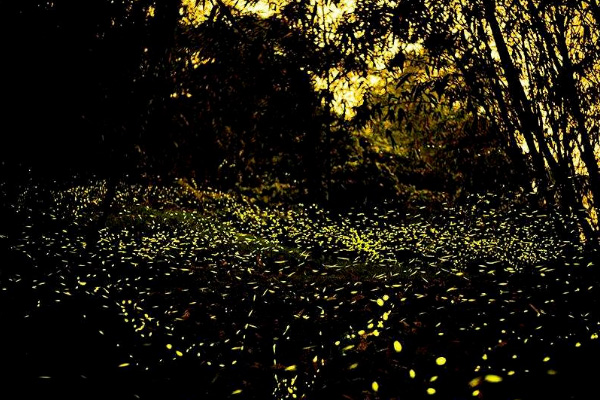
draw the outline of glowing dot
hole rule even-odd
[[[550,361],[550,357],[546,356],[543,360],[543,362],[547,362]]]
[[[475,390],[472,392],[472,396],[476,397],[480,395],[480,390]]]
[[[410,368],[409,373],[410,378],[414,379],[416,377],[416,373],[412,368],[411,370]]]
[[[487,354],[484,354],[482,357],[483,360],[487,360],[488,358]]]
[[[557,374],[557,371],[552,369],[548,370],[547,373],[548,375],[552,375],[552,376]]]
[[[176,353],[177,356],[182,357],[183,355],[183,353],[181,351],[177,350]]]
[[[397,352],[401,352],[402,350],[402,344],[398,341],[394,341],[393,347],[394,345],[394,350]]]
[[[581,347],[581,343],[579,342],[578,341],[575,345],[575,347]]]
[[[242,389],[236,389],[238,390],[234,390],[231,394],[233,395],[242,393]]]
[[[497,383],[502,382],[503,378],[500,376],[492,374],[489,374],[484,377],[485,381],[492,383]]]
[[[384,300],[380,299],[377,299],[377,303],[379,306],[383,306],[384,304]]]
[[[383,296],[383,300],[386,301],[390,298],[389,297],[387,294]]]
[[[126,367],[130,365],[130,363],[123,363],[118,366],[121,368]]]
[[[436,393],[436,389],[434,388],[427,388],[427,394],[432,395],[434,395]]]
[[[173,344],[166,344],[166,348],[170,350],[171,350],[173,346],[171,345]]]
[[[481,377],[476,377],[469,382],[469,386],[471,387],[475,387],[479,385],[481,383],[482,379]]]
[[[436,360],[436,364],[440,366],[445,365],[447,361],[445,357],[438,357]]]
[[[507,375],[510,376],[514,375],[515,373],[515,371],[513,370],[509,370],[511,371],[508,371]]]
[[[296,371],[297,368],[296,365],[292,365],[287,367],[286,366],[285,371]]]
[[[373,391],[376,392],[377,392],[379,388],[379,384],[375,381],[374,380],[371,386]]]
[[[351,365],[347,368],[350,370],[356,369],[359,365],[359,363],[355,363]]]

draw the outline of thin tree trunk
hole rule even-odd
[[[510,56],[508,49],[498,22],[496,18],[495,5],[495,0],[484,0],[486,19],[490,25],[497,48],[508,85],[509,91],[514,103],[517,108],[517,112],[522,123],[523,133],[529,146],[531,147],[530,143],[537,144],[540,152],[543,156],[543,160],[548,164],[552,176],[556,179],[560,173],[559,168],[548,146],[544,132],[537,119],[533,113],[531,104],[519,79],[519,73]],[[538,174],[540,180],[549,179],[544,171]],[[537,169],[540,167],[540,159],[534,160]],[[551,180],[546,180],[545,185],[549,184]]]
[[[552,168],[554,161],[548,148],[545,142],[543,133],[540,128],[535,117],[532,112],[531,107],[524,90],[519,80],[520,73],[512,61],[505,41],[496,16],[496,5],[495,0],[484,0],[484,6],[485,18],[490,26],[495,44],[500,58],[501,64],[508,86],[509,94],[520,121],[521,131],[529,148],[537,178],[536,181],[542,195],[546,197],[549,181],[544,161],[545,159]],[[536,140],[538,149],[536,148]]]
[[[518,143],[515,135],[517,128],[512,122],[510,117],[509,108],[505,100],[500,83],[500,79],[496,71],[493,60],[491,56],[491,49],[487,40],[484,40],[486,51],[484,55],[489,66],[491,78],[490,85],[499,108],[501,118],[503,119],[506,126],[507,134],[510,146],[509,149],[510,150],[509,154],[518,167],[518,168],[527,173],[527,180],[532,183],[535,178],[530,175],[529,167],[525,161],[524,155],[521,148]],[[539,154],[536,154],[536,158],[540,158]],[[537,153],[537,151],[534,146],[533,150]]]
[[[507,138],[507,153],[510,158],[516,167],[526,175],[526,180],[530,183],[532,178],[529,173],[529,168],[526,163],[523,156],[514,134],[515,128],[512,124],[509,114],[508,108],[505,102],[498,83],[499,79],[493,67],[493,63],[490,59],[486,58],[486,62],[489,64],[492,71],[492,75],[490,81],[490,85],[498,105],[500,118],[504,121]],[[480,104],[485,105],[486,103],[483,91],[484,88],[482,83],[478,81],[476,76],[465,68],[465,64],[459,59],[455,57],[454,61],[460,71],[468,86],[472,88],[472,94]],[[494,129],[500,130],[490,109],[493,106],[485,107],[489,117],[492,122]]]

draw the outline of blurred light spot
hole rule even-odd
[[[402,350],[402,345],[399,341],[395,341],[393,345],[394,346],[394,350],[397,352],[401,352]]]
[[[492,383],[497,383],[502,382],[503,378],[500,376],[492,374],[489,374],[484,377],[485,381]]]

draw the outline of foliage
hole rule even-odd
[[[214,2],[188,3],[180,36],[178,60],[182,60],[183,66],[176,67],[177,95],[182,100],[176,109],[185,110],[181,116],[189,130],[184,133],[182,150],[195,162],[214,164],[194,169],[202,170],[198,177],[230,187],[237,184],[263,196],[266,188],[289,187],[291,193],[308,194],[310,198],[335,202],[346,178],[336,177],[345,167],[357,153],[350,132],[344,123],[344,114],[336,115],[340,106],[337,89],[342,84],[367,73],[390,40],[383,30],[403,10],[399,2],[384,3],[376,2],[354,5],[326,1],[304,2],[290,1],[275,5],[267,14],[249,11],[256,2]]]
[[[448,67],[436,70],[431,64],[434,58],[423,49],[405,55],[403,70],[394,72],[386,72],[380,85],[358,109],[358,114],[354,121],[362,140],[377,148],[395,162],[386,162],[399,182],[425,189],[447,193],[451,197],[460,197],[461,193],[494,191],[498,193],[517,190],[524,182],[512,166],[505,151],[502,137],[494,129],[493,122],[475,112],[470,93],[465,92],[463,79]]]
[[[185,38],[185,45],[180,48],[175,76],[177,88],[172,97],[172,107],[180,112],[178,119],[183,128],[178,137],[172,138],[179,150],[173,154],[180,159],[174,163],[188,162],[190,166],[179,173],[185,175],[194,170],[200,179],[229,188],[236,186],[251,187],[273,184],[296,185],[306,178],[319,146],[318,141],[312,138],[320,129],[317,102],[306,73],[299,66],[296,59],[285,56],[289,49],[298,45],[297,33],[275,20],[262,20],[252,16],[239,16],[234,25],[226,18],[232,14],[221,12],[212,19],[199,26],[186,27],[182,34]]]
[[[334,112],[337,84],[367,73],[389,42],[384,29],[407,10],[400,2],[370,2],[354,6],[332,2],[283,2],[270,14],[249,11],[256,2],[237,4],[219,1],[158,4],[147,2],[88,2],[81,6],[62,1],[12,5],[4,15],[17,17],[3,27],[8,34],[27,26],[30,36],[47,39],[42,58],[56,60],[53,68],[46,68],[48,75],[34,74],[35,59],[26,52],[32,45],[23,34],[7,51],[17,61],[12,70],[18,77],[14,82],[25,82],[27,90],[11,83],[10,95],[17,98],[14,108],[22,120],[30,110],[40,110],[39,124],[23,126],[24,135],[10,135],[14,141],[8,148],[24,148],[16,154],[6,153],[3,157],[13,162],[34,165],[36,171],[52,172],[59,162],[72,171],[119,175],[124,173],[189,176],[226,188],[243,187],[262,193],[261,186],[288,187],[293,195],[324,199],[340,185],[332,181],[332,172],[352,157],[350,132]],[[72,93],[68,103],[51,101],[50,96],[62,90]],[[29,93],[39,90],[49,96],[37,101]],[[53,74],[59,77],[50,84],[45,77]],[[407,26],[394,25],[398,33]]]

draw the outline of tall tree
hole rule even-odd
[[[594,4],[583,1],[546,1],[524,0],[513,2],[498,0],[475,0],[461,2],[449,1],[428,4],[438,11],[431,20],[413,21],[422,24],[420,32],[426,38],[436,34],[451,39],[452,46],[440,46],[439,41],[424,41],[426,47],[437,49],[438,53],[453,56],[457,67],[474,93],[481,110],[491,110],[497,126],[505,135],[505,143],[531,161],[537,191],[547,206],[557,206],[578,216],[581,228],[591,244],[596,241],[598,226],[598,147],[596,138],[598,101],[593,88],[598,79],[598,51],[597,38],[599,33]],[[463,33],[459,34],[455,25],[447,22],[449,14],[462,22]]]

